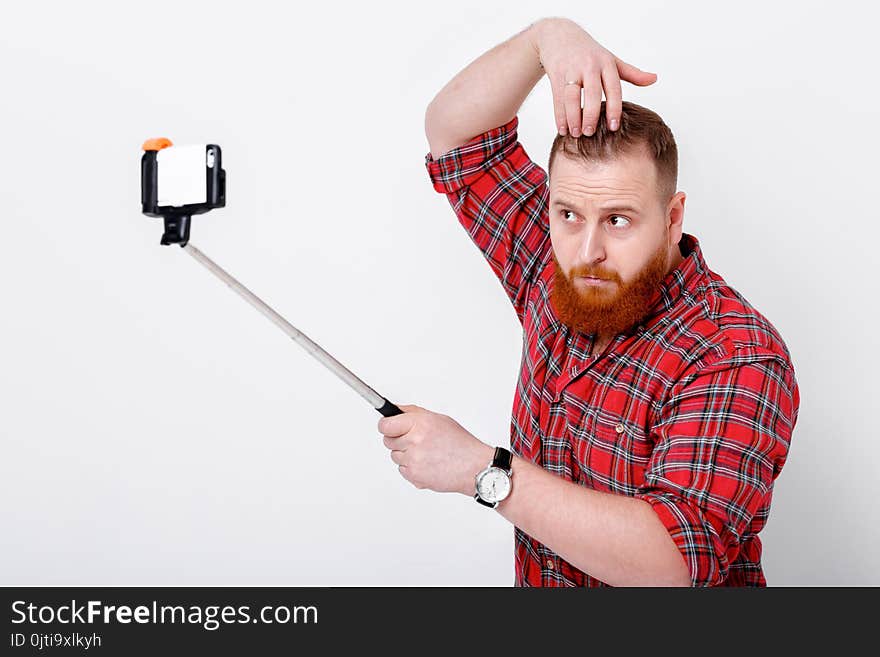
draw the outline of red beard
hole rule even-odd
[[[644,319],[658,299],[660,285],[668,273],[668,253],[666,245],[662,245],[632,283],[623,286],[617,274],[600,269],[583,266],[572,271],[571,277],[565,276],[554,254],[554,283],[551,292],[551,303],[561,322],[573,330],[608,338],[627,331]],[[572,283],[576,276],[595,276],[612,282],[593,286]]]

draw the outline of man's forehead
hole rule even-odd
[[[550,199],[564,196],[574,201],[579,196],[587,197],[606,194],[623,193],[642,195],[654,193],[656,182],[656,168],[653,162],[646,154],[636,153],[627,153],[605,159],[587,161],[580,159],[576,160],[559,153],[554,160],[549,178]]]

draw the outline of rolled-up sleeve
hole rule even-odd
[[[518,116],[505,125],[494,128],[443,154],[434,160],[430,152],[425,157],[425,164],[434,189],[446,196],[461,224],[481,251],[509,297],[519,318],[522,323],[529,290],[549,245],[549,229],[547,216],[548,178],[544,170],[531,160],[517,138]]]
[[[681,379],[672,389],[661,410],[659,421],[652,429],[656,443],[645,473],[645,483],[634,496],[649,503],[671,536],[689,569],[693,586],[714,586],[723,582],[738,554],[743,536],[757,533],[766,523],[774,482],[787,458],[792,432],[797,418],[799,394],[791,365],[777,356],[743,363],[734,358],[721,359]]]

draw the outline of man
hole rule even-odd
[[[654,112],[620,99],[620,79],[647,85],[655,78],[613,57],[570,20],[544,19],[472,62],[437,95],[425,116],[430,150],[425,163],[435,189],[443,194],[501,282],[523,326],[525,346],[512,415],[510,452],[485,444],[448,417],[410,404],[400,416],[380,419],[378,427],[402,475],[418,487],[469,495],[500,513],[515,526],[515,582],[522,586],[682,585],[765,585],[758,534],[768,519],[773,484],[786,459],[799,405],[798,389],[787,347],[771,323],[706,265],[697,238],[683,232],[685,194],[677,191],[677,149],[671,131]],[[559,136],[553,142],[547,173],[530,160],[516,136],[518,108],[545,71],[552,83]]]

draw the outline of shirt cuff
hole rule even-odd
[[[448,194],[453,193],[472,184],[481,176],[506,157],[517,142],[518,117],[514,116],[511,121],[474,137],[464,144],[441,155],[438,159],[434,160],[429,150],[425,157],[425,165],[434,188],[438,192]]]
[[[698,509],[680,498],[667,493],[638,493],[633,497],[643,500],[649,504],[665,527],[679,550],[691,574],[692,586],[697,587],[715,586],[721,584],[727,576],[729,565],[727,547],[715,529]]]

